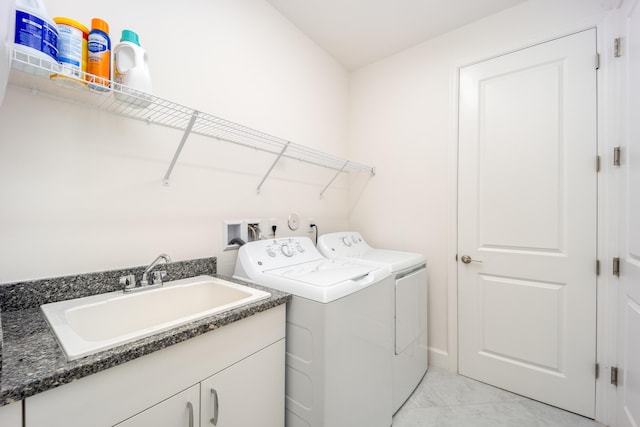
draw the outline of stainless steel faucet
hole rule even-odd
[[[147,276],[159,262],[164,259],[165,263],[171,263],[171,258],[166,254],[160,254],[146,269],[143,274],[141,282],[141,286],[151,285],[159,281],[160,286],[162,284],[162,280],[166,275],[166,271],[155,272],[151,279],[150,284]]]
[[[131,275],[120,277],[120,284],[124,284],[124,292],[129,292],[159,287],[163,285],[163,280],[166,276],[166,271],[154,271],[150,279],[148,276],[160,261],[164,260],[165,263],[171,263],[171,258],[166,254],[161,254],[145,269],[141,281],[137,282],[134,275]]]

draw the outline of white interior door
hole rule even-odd
[[[458,263],[459,333],[459,373],[476,379],[590,417],[595,415],[597,180],[596,89],[596,31],[591,29],[463,68],[460,73],[459,138]]]
[[[618,349],[619,361],[617,426],[623,427],[640,425],[640,123],[638,119],[640,108],[640,2],[636,1],[627,17],[627,34],[622,43],[627,47],[625,54],[628,91],[628,97],[626,106],[628,129],[625,146],[621,147],[624,161],[621,169],[626,176],[623,197],[625,202],[622,210],[621,227],[621,237],[622,245],[619,296],[619,329]]]

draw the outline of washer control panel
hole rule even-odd
[[[288,237],[286,238],[268,239],[250,242],[241,247],[239,256],[248,257],[251,264],[261,271],[298,264],[310,261],[326,259],[318,251],[309,237]]]
[[[267,246],[266,251],[267,255],[273,258],[283,255],[287,257],[292,257],[296,255],[304,253],[306,250],[303,244],[297,240],[289,239],[286,241],[279,240],[273,241],[272,245]]]

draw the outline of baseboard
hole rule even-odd
[[[429,347],[428,351],[429,353],[429,365],[444,369],[450,371],[452,370],[451,362],[449,356],[449,352],[440,349]]]

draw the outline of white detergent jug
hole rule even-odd
[[[148,56],[146,52],[140,45],[138,36],[135,32],[128,30],[123,30],[121,39],[119,44],[115,46],[113,50],[114,60],[114,96],[120,101],[130,104],[135,107],[144,108],[151,104],[151,97],[152,89],[148,61]]]

